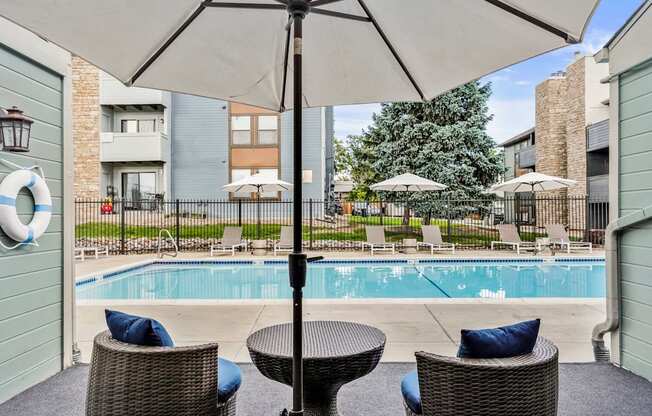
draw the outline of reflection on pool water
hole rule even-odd
[[[605,296],[605,267],[603,261],[560,262],[548,263],[534,262],[503,262],[421,263],[417,264],[399,263],[318,263],[310,265],[305,294],[305,298],[324,299],[419,298],[530,298],[548,297],[595,298]],[[103,280],[77,285],[77,298],[81,300],[106,299],[160,300],[181,299],[286,299],[291,297],[288,279],[287,264],[220,264],[155,264],[111,276]]]

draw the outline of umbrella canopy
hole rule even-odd
[[[464,1],[438,0],[311,0],[290,0],[296,7],[311,8],[305,16],[302,59],[303,83],[301,94],[304,107],[331,105],[431,99],[452,88],[517,62],[581,40],[588,21],[599,0],[486,0]],[[288,32],[288,0],[174,0],[48,0],[30,1],[0,0],[0,14],[96,65],[126,84],[207,96],[278,110],[291,109],[293,104],[292,29]]]
[[[292,107],[294,115],[300,115],[303,107],[376,102],[427,100],[464,83],[520,61],[581,40],[588,21],[600,0],[487,0],[465,1],[441,0],[173,0],[48,0],[30,1],[0,0],[0,15],[98,66],[126,84],[200,95],[283,111]],[[303,415],[302,292],[306,280],[307,258],[302,251],[302,231],[300,226],[294,226],[293,252],[289,256],[290,285],[293,289],[293,416]],[[293,118],[293,224],[302,225],[302,117]]]
[[[536,172],[531,172],[497,185],[492,186],[490,191],[495,192],[499,191],[506,192],[534,192],[558,190],[568,188],[576,185],[578,183],[573,180],[551,176]]]
[[[405,173],[375,184],[371,185],[370,189],[374,191],[414,192],[427,191],[438,191],[448,188],[444,185],[410,173]]]
[[[269,175],[261,174],[256,174],[250,176],[223,186],[223,189],[228,192],[254,192],[259,194],[263,193],[272,192],[288,191],[292,189],[292,184],[275,178]]]

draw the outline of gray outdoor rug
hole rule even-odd
[[[560,370],[560,416],[652,416],[652,384],[632,374],[607,364],[562,364]],[[88,366],[79,366],[63,372],[32,388],[0,406],[0,416],[83,416]],[[400,381],[403,375],[414,368],[414,364],[382,364],[368,376],[344,387],[339,396],[341,413],[346,416],[391,416],[404,414],[400,390]],[[266,379],[251,365],[243,364],[243,384],[238,397],[238,416],[273,416],[290,403],[291,389]]]

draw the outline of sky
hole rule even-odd
[[[489,102],[489,111],[494,116],[488,127],[488,133],[498,144],[525,130],[534,126],[534,90],[536,85],[546,79],[552,73],[563,69],[572,62],[575,52],[579,51],[584,54],[592,54],[598,51],[625,22],[644,0],[602,0],[589,25],[582,44],[570,46],[529,60],[494,73],[481,79],[482,82],[491,81],[493,92]],[[335,123],[335,137],[343,139],[350,135],[360,134],[371,122],[372,114],[380,109],[380,104],[368,104],[351,106],[337,106],[334,111]]]

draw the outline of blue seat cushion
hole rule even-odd
[[[422,410],[420,394],[419,387],[417,369],[405,375],[401,382],[401,391],[404,398],[406,404],[411,411],[416,414],[422,414]]]
[[[536,343],[540,326],[540,319],[536,319],[518,323],[513,325],[491,329],[471,330],[462,329],[461,334],[461,340],[458,352],[458,357],[463,358],[503,358],[516,356],[531,353]]]
[[[117,340],[122,342],[136,345],[151,346],[173,347],[174,343],[171,337],[162,325],[157,320],[127,314],[122,312],[105,309],[106,322],[112,337]]]
[[[240,367],[236,364],[228,360],[222,358],[218,358],[218,402],[223,403],[229,400],[238,390],[242,382],[242,375]]]

